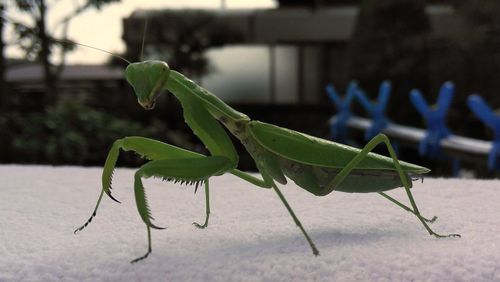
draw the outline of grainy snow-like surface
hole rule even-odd
[[[325,197],[315,197],[291,183],[281,188],[322,254],[314,258],[306,241],[273,191],[257,188],[231,175],[213,178],[211,182],[212,213],[208,230],[197,230],[190,222],[204,220],[204,192],[201,188],[196,196],[192,190],[156,180],[146,180],[145,183],[156,224],[168,227],[161,231],[153,230],[153,254],[144,261],[132,265],[128,262],[146,251],[146,230],[136,210],[133,192],[133,169],[117,169],[114,180],[114,194],[123,204],[118,204],[105,197],[95,219],[83,232],[73,236],[73,230],[87,219],[93,208],[100,189],[100,168],[29,166],[0,166],[0,281],[500,281],[500,181],[445,179],[426,179],[423,184],[416,182],[413,192],[423,214],[428,216],[437,215],[439,220],[432,225],[437,232],[460,232],[462,239],[436,239],[429,236],[415,217],[376,194],[357,194],[333,193]],[[404,191],[400,189],[389,194],[406,201]]]

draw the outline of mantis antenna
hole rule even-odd
[[[75,42],[71,40],[61,40],[53,38],[51,39],[53,40],[62,43],[69,43],[85,47],[93,49],[104,52],[122,60],[128,63],[129,64],[131,64],[131,62],[123,57],[121,56],[106,50],[92,46],[76,42]]]
[[[109,54],[126,62],[131,65],[131,62],[123,57],[119,55],[103,49],[96,47],[77,42],[67,39],[58,39],[51,37],[50,36],[50,40],[61,43],[68,43],[73,44],[100,51]],[[32,32],[35,32],[33,28],[30,27],[20,23],[15,23],[19,25],[20,25],[29,30]],[[9,22],[13,23],[13,21],[8,18],[4,16],[0,16],[0,19]],[[142,53],[141,56],[142,58]]]
[[[148,21],[148,17],[146,17],[145,20],[144,28],[143,33],[142,41],[141,46],[141,50],[140,61],[143,61],[144,57],[144,51],[146,35],[147,31]]]

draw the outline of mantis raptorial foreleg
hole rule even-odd
[[[155,160],[145,164],[136,172],[134,188],[137,207],[140,215],[143,221],[148,227],[148,250],[146,254],[132,261],[136,262],[145,258],[151,253],[151,237],[149,228],[163,229],[152,224],[151,219],[152,219],[146,197],[144,187],[142,182],[142,178],[157,177],[169,180],[191,183],[207,182],[210,177],[217,174],[221,171],[226,170],[229,162],[227,158],[219,156],[206,156],[208,157],[177,159]],[[208,223],[208,211],[205,223],[205,228]],[[207,195],[207,206],[208,204],[208,193]],[[207,184],[206,188],[209,189]]]
[[[115,141],[108,154],[102,176],[102,190],[92,215],[85,224],[75,230],[75,233],[85,228],[92,220],[96,213],[102,198],[105,193],[113,199],[118,202],[111,194],[112,177],[120,149],[127,151],[133,151],[146,158],[152,160],[172,160],[177,164],[189,162],[188,160],[192,160],[198,165],[202,165],[207,162],[201,159],[211,158],[198,153],[193,152],[168,144],[155,140],[142,137],[127,137]],[[195,182],[203,180],[205,183],[206,203],[209,205],[208,192],[208,176],[205,180],[205,176],[210,175],[210,171],[216,171],[225,165],[225,157],[217,157],[215,161],[212,161],[213,169],[197,170],[199,172],[204,172],[204,175],[195,175],[191,173],[185,174],[179,173],[179,166],[170,170],[171,175],[167,176],[160,176],[174,180]],[[145,167],[138,176],[143,176],[148,167]],[[208,224],[208,212],[207,215],[204,225]],[[207,211],[209,211],[209,206],[207,206]]]
[[[389,151],[390,156],[393,160],[395,168],[401,180],[413,209],[411,209],[386,194],[381,194],[383,196],[404,209],[413,213],[421,222],[429,233],[430,234],[436,237],[460,237],[460,234],[451,234],[443,235],[436,233],[428,226],[427,222],[433,222],[436,218],[430,219],[424,218],[420,213],[410,190],[411,186],[408,178],[403,171],[395,152],[387,136],[383,134],[378,134],[368,142],[365,146],[339,173],[331,182],[330,184],[333,189],[343,181],[356,166],[359,163],[380,143],[384,143]]]

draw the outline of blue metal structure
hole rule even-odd
[[[468,99],[468,105],[470,109],[486,126],[490,127],[493,131],[493,143],[491,148],[489,152],[488,159],[487,163],[490,170],[500,170],[500,114],[496,114],[484,101],[480,96],[476,95],[471,95]]]
[[[356,92],[356,97],[367,112],[370,116],[372,121],[371,125],[365,132],[364,137],[366,141],[370,140],[378,134],[385,128],[387,127],[390,122],[385,113],[386,107],[389,100],[391,89],[391,83],[386,80],[381,83],[379,90],[379,94],[376,102],[371,102],[360,88]]]
[[[436,105],[429,105],[419,90],[411,90],[410,99],[418,111],[426,121],[427,129],[422,129],[396,124],[390,121],[385,115],[385,111],[390,95],[391,85],[387,80],[381,84],[377,101],[371,102],[353,81],[348,87],[346,96],[343,100],[335,91],[332,85],[327,86],[327,93],[339,112],[330,120],[331,134],[334,139],[342,142],[346,137],[348,128],[365,132],[365,139],[369,139],[381,132],[389,136],[393,141],[407,145],[418,147],[420,154],[436,159],[452,159],[454,175],[458,175],[460,164],[459,160],[465,160],[469,162],[482,163],[487,159],[487,166],[491,171],[500,170],[500,114],[495,112],[477,95],[471,95],[468,100],[468,105],[472,112],[487,126],[493,130],[494,137],[492,141],[481,140],[453,135],[446,125],[445,119],[453,97],[454,89],[453,83],[447,82],[442,85]],[[351,113],[350,105],[354,95],[370,115],[371,119],[361,118]]]
[[[351,118],[352,114],[350,110],[350,105],[356,93],[358,87],[356,81],[351,81],[348,86],[346,90],[346,94],[344,98],[341,98],[331,83],[326,86],[326,91],[330,99],[334,105],[338,113],[330,120],[330,134],[331,139],[342,142],[347,140],[347,131],[346,122]]]
[[[419,153],[423,156],[428,156],[432,158],[442,158],[441,147],[441,140],[451,135],[451,131],[446,127],[445,120],[447,112],[452,100],[454,91],[454,85],[450,82],[445,82],[441,87],[436,105],[434,107],[430,107],[419,90],[413,89],[410,93],[410,98],[414,106],[425,120],[427,127],[426,135],[421,141],[419,145]]]

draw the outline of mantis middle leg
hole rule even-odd
[[[206,215],[205,220],[203,225],[200,224],[196,222],[192,222],[194,223],[192,224],[198,228],[203,229],[207,227],[208,225],[209,218],[210,212],[209,193],[209,182],[208,180],[204,182],[205,188],[206,211]],[[196,189],[195,192],[196,194]]]
[[[270,176],[262,172],[266,170],[260,170],[263,178],[262,180],[255,177],[249,174],[235,169],[231,173],[238,177],[262,188],[273,188],[282,202],[293,219],[295,223],[299,228],[308,242],[311,248],[314,255],[319,255],[319,251],[296,215],[284,196],[278,188]]]

